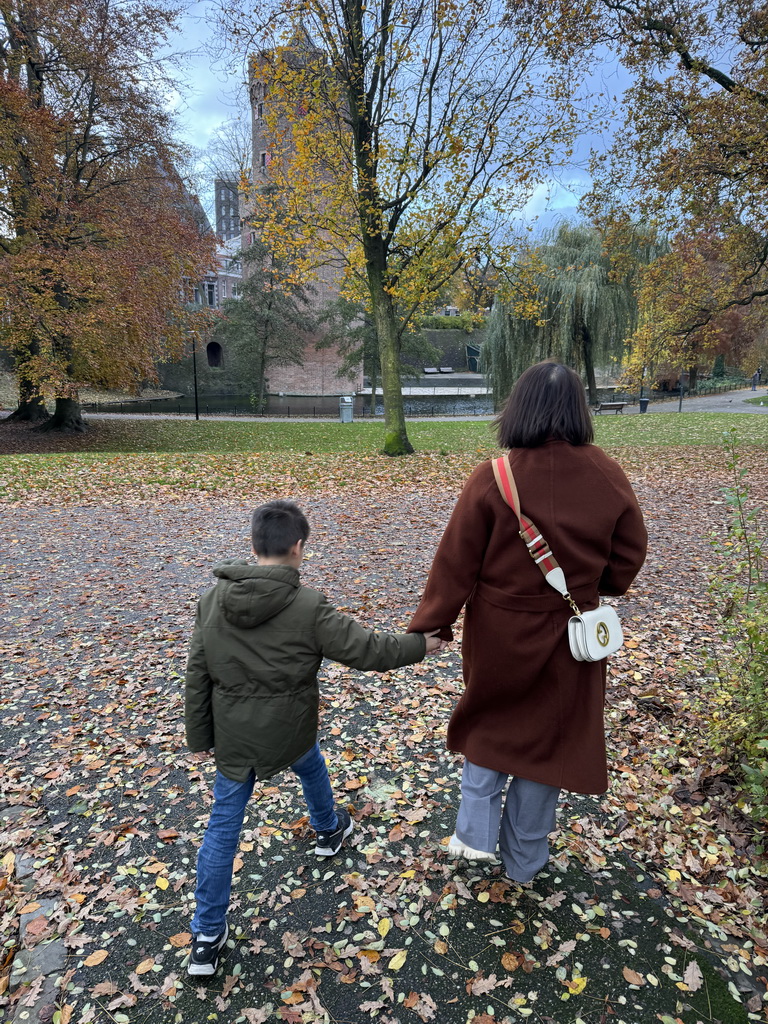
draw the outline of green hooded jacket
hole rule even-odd
[[[324,657],[361,670],[385,671],[423,660],[426,643],[422,633],[396,635],[371,631],[334,609],[320,592],[301,585],[298,570],[286,565],[254,565],[241,560],[228,560],[213,568],[219,582],[199,599],[186,673],[185,714],[187,745],[192,752],[214,749],[217,767],[226,777],[243,782],[252,768],[261,781],[292,765],[313,746],[317,739],[319,696],[317,673]]]

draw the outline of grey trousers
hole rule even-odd
[[[528,882],[546,865],[549,857],[548,834],[555,829],[557,803],[560,792],[558,788],[514,776],[510,779],[502,813],[502,795],[509,776],[465,760],[462,776],[461,797],[456,826],[456,837],[468,846],[484,852],[495,852],[498,845],[507,874],[516,882]]]

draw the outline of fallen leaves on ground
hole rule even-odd
[[[417,603],[434,548],[465,476],[481,455],[428,456],[388,463],[373,455],[317,456],[291,462],[276,456],[86,456],[30,465],[29,490],[3,507],[3,682],[0,711],[8,751],[0,771],[3,830],[0,836],[0,931],[15,936],[21,910],[52,898],[51,928],[67,946],[60,1021],[203,1020],[382,1021],[494,1022],[587,1020],[597,1004],[617,1024],[659,1019],[694,1024],[724,991],[730,1022],[760,1018],[768,968],[765,934],[766,879],[756,858],[754,828],[733,805],[732,779],[710,749],[696,701],[701,653],[713,633],[704,591],[708,531],[725,522],[722,463],[713,448],[615,451],[635,484],[652,533],[650,559],[621,612],[629,641],[610,666],[608,714],[613,786],[602,802],[565,795],[550,868],[529,890],[510,883],[501,869],[447,861],[442,840],[452,831],[459,783],[459,760],[444,751],[445,724],[462,687],[457,651],[384,676],[324,666],[321,738],[337,795],[355,811],[356,831],[339,859],[317,861],[297,785],[287,776],[257,784],[246,818],[233,886],[232,935],[222,971],[208,984],[185,975],[196,855],[211,799],[212,768],[185,755],[182,722],[182,673],[196,598],[211,583],[210,566],[221,557],[247,555],[248,514],[254,503],[279,494],[302,501],[314,528],[304,578],[366,624],[401,630]],[[754,481],[768,481],[766,454],[754,452]],[[712,971],[713,958],[728,973],[725,983]],[[7,945],[6,976],[18,950]],[[23,985],[12,1001],[31,998]]]

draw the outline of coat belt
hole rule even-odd
[[[471,600],[478,599],[494,606],[517,611],[540,612],[555,612],[561,610],[569,615],[573,613],[562,597],[552,590],[538,594],[525,594],[513,593],[482,581],[477,581]],[[582,611],[597,607],[598,603],[597,584],[591,584],[576,588],[571,591],[573,599]]]

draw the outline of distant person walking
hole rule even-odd
[[[751,390],[756,391],[758,385],[760,381],[761,373],[760,369],[755,371],[752,377],[752,385]]]
[[[547,583],[520,535],[518,519],[501,497],[490,460],[480,465],[466,482],[437,549],[423,597],[408,629],[421,632],[435,630],[447,641],[462,606],[466,606],[462,651],[465,689],[449,720],[447,747],[465,755],[457,822],[447,853],[470,860],[496,860],[497,844],[508,876],[519,883],[530,881],[549,861],[548,834],[554,830],[559,790],[601,795],[608,787],[604,729],[606,661],[578,662],[571,655],[567,634],[570,608]],[[636,497],[621,467],[593,443],[593,422],[579,375],[555,361],[530,366],[520,377],[498,419],[498,440],[508,451],[523,513],[535,522],[563,570],[575,602],[583,611],[597,607],[599,594],[620,595],[627,591],[644,562],[648,538]],[[510,776],[509,786],[502,810],[503,791]]]

